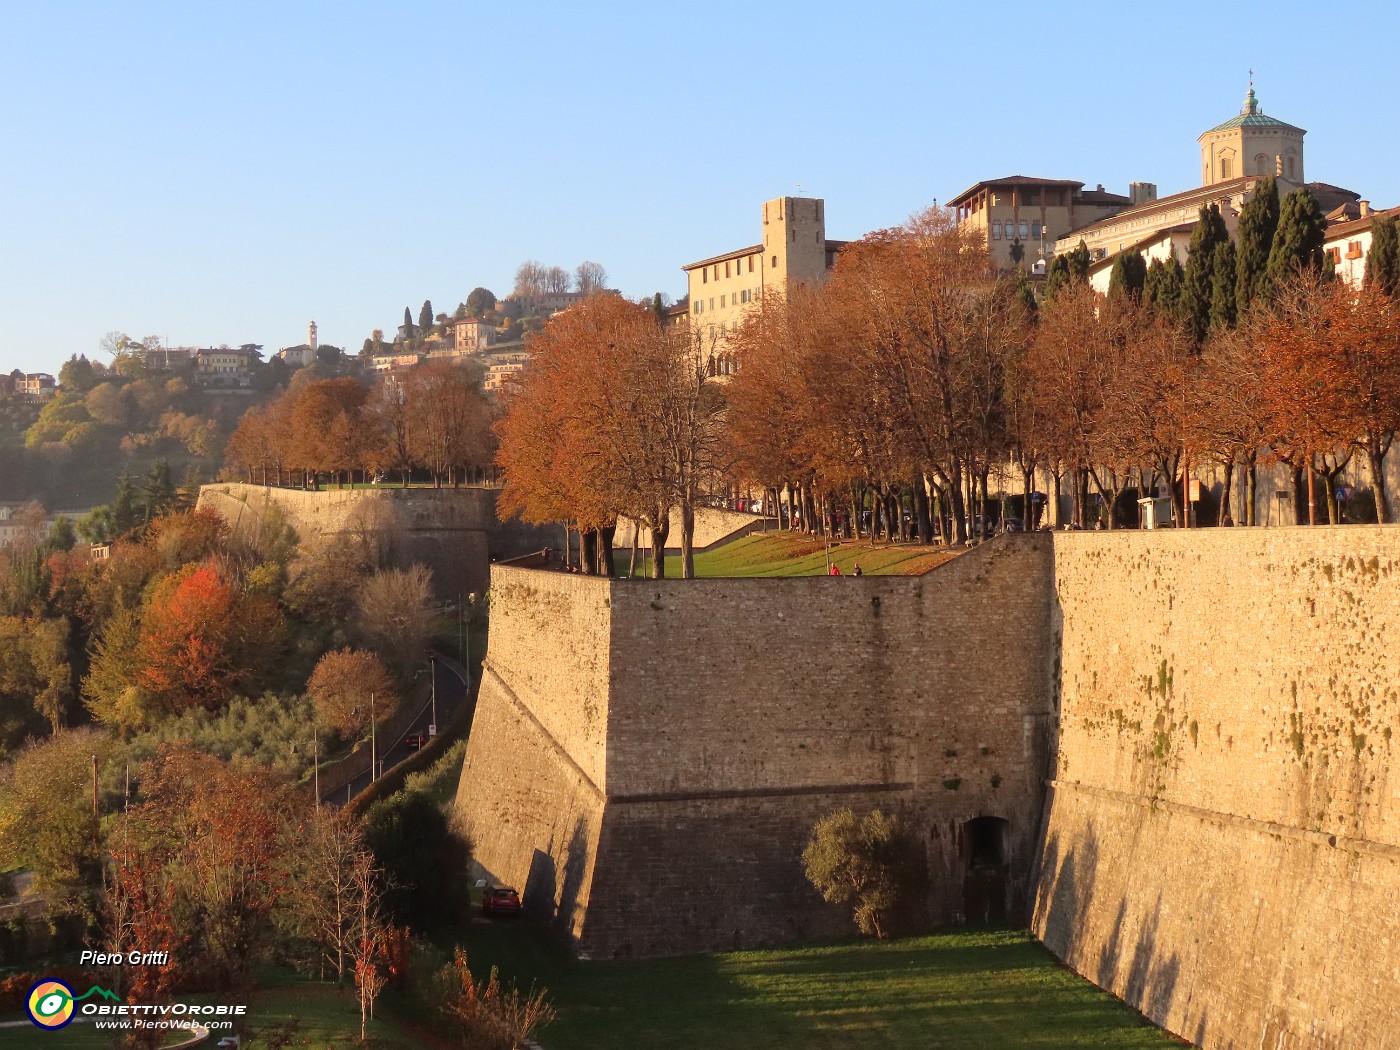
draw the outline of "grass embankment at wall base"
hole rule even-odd
[[[705,578],[820,576],[828,574],[828,549],[823,539],[787,532],[753,534],[695,556],[696,576]],[[852,575],[858,563],[865,575],[921,575],[956,556],[958,552],[949,549],[915,544],[873,545],[867,540],[846,540],[831,544],[829,555],[843,575]],[[679,576],[679,557],[667,558],[667,576]],[[624,572],[630,551],[618,549],[616,558]]]
[[[484,977],[493,963],[528,986],[531,974],[548,989],[559,1018],[536,1036],[546,1050],[679,1050],[697,1047],[743,1046],[747,1050],[785,1050],[796,1045],[815,1050],[1014,1050],[1018,1048],[1135,1050],[1185,1045],[1065,967],[1023,930],[963,929],[885,942],[852,941],[814,946],[709,954],[666,959],[578,962],[548,948],[515,923],[474,924],[464,938],[473,972]]]
[[[696,1047],[742,1046],[747,1050],[991,1050],[1149,1050],[1186,1045],[1146,1022],[1130,1008],[1066,969],[1023,930],[967,928],[885,942],[853,941],[778,949],[705,954],[666,959],[580,962],[527,923],[481,922],[435,937],[435,949],[415,952],[411,973],[415,988],[383,994],[370,1027],[371,1045],[382,1050],[456,1045],[438,1013],[433,974],[450,956],[452,943],[464,943],[474,975],[481,981],[498,965],[503,980],[546,987],[559,1019],[536,1034],[545,1050],[689,1050]],[[301,1050],[358,1045],[359,1007],[352,987],[309,982],[274,967],[260,973],[260,987],[248,1001],[250,1034],[255,1038],[295,1021],[290,1047]],[[44,1046],[81,1050],[110,1045],[110,1032],[100,1036],[90,1025],[73,1025],[57,1033],[43,1033]]]

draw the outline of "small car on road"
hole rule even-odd
[[[486,916],[501,915],[516,918],[521,914],[521,902],[518,892],[512,887],[496,886],[484,890],[482,901],[482,911]]]

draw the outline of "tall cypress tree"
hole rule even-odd
[[[1236,305],[1237,316],[1244,317],[1254,300],[1267,292],[1267,266],[1279,219],[1279,201],[1277,185],[1273,178],[1266,178],[1259,182],[1253,195],[1241,211],[1238,226]]]
[[[152,464],[144,489],[145,520],[149,521],[172,508],[176,502],[177,492],[168,461],[163,458]]]
[[[1371,229],[1372,239],[1365,266],[1365,284],[1373,286],[1392,298],[1400,296],[1400,234],[1397,230],[1397,223],[1395,217],[1383,218],[1377,217],[1373,220]]]
[[[1317,201],[1304,186],[1282,198],[1278,226],[1267,265],[1266,277],[1270,290],[1297,270],[1322,271],[1325,221]]]
[[[1080,283],[1087,281],[1092,261],[1092,257],[1085,242],[1081,239],[1075,248],[1066,256],[1071,280]]]
[[[136,526],[139,522],[134,483],[130,475],[124,472],[119,479],[117,493],[111,508],[112,523],[115,533],[120,536]]]
[[[432,329],[434,322],[434,316],[430,300],[425,300],[420,311],[418,324],[420,331],[425,333]]]
[[[1167,316],[1178,319],[1182,316],[1185,291],[1185,277],[1184,270],[1173,250],[1164,265],[1164,272],[1160,289],[1160,307]]]
[[[1212,333],[1234,327],[1236,322],[1237,264],[1237,251],[1233,241],[1227,240],[1216,246],[1214,254],[1212,296],[1209,324]]]
[[[1052,260],[1047,272],[1047,277],[1044,292],[1045,301],[1053,300],[1057,293],[1069,284],[1070,280],[1068,261],[1065,255],[1057,255]]]
[[[404,338],[412,338],[416,333],[412,318],[411,309],[406,305],[404,309],[403,328],[403,332]]]
[[[1211,308],[1214,296],[1214,268],[1216,247],[1230,238],[1218,205],[1213,203],[1202,207],[1189,243],[1188,258],[1184,273],[1183,308],[1187,324],[1197,342],[1204,339],[1210,327]]]
[[[1107,296],[1112,299],[1125,294],[1136,300],[1143,296],[1147,275],[1147,265],[1142,256],[1133,250],[1125,250],[1116,256],[1111,270]]]

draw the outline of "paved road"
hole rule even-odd
[[[436,715],[439,731],[462,713],[468,696],[468,671],[455,661],[440,654],[431,664],[436,690]],[[409,757],[415,751],[405,742],[406,738],[421,734],[426,738],[433,718],[433,705],[430,698],[421,708],[404,734],[393,740],[380,737],[378,741],[378,759],[381,773]],[[335,806],[343,805],[371,783],[370,771],[367,769],[344,786],[323,796],[322,801]]]

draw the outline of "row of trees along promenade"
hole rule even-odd
[[[1184,481],[1209,465],[1223,476],[1222,522],[1238,479],[1245,491],[1243,524],[1256,524],[1254,491],[1259,467],[1285,464],[1306,492],[1315,474],[1329,521],[1339,520],[1334,482],[1356,458],[1369,461],[1378,521],[1391,520],[1382,464],[1400,425],[1400,272],[1394,222],[1377,221],[1364,289],[1334,279],[1323,251],[1323,216],[1305,189],[1280,199],[1270,180],[1247,205],[1232,239],[1216,206],[1203,208],[1185,267],[1174,258],[1147,263],[1130,251],[1115,260],[1106,295],[1093,289],[1084,247],[1054,260],[1043,287],[992,270],[984,243],[944,210],[932,209],[846,247],[826,284],[766,297],[726,339],[740,366],[731,380],[711,378],[712,342],[662,325],[656,314],[614,298],[597,298],[553,320],[534,343],[534,363],[506,398],[498,458],[507,478],[501,504],[534,521],[573,520],[581,528],[585,571],[612,572],[611,537],[619,514],[653,529],[654,575],[662,576],[670,510],[680,509],[683,576],[692,575],[689,534],[700,495],[727,486],[792,491],[805,528],[846,533],[966,541],[970,521],[989,519],[989,476],[1010,464],[1021,478],[1020,507],[1030,507],[1037,477],[1050,477],[1057,500],[1068,485],[1076,525],[1090,523],[1092,490],[1112,509],[1132,487],[1144,492],[1165,481],[1182,515]],[[1125,523],[1121,512],[1102,523],[1110,529]]]
[[[292,387],[273,402],[245,413],[227,444],[226,464],[253,483],[317,485],[320,474],[336,481],[395,475],[406,485],[414,468],[428,471],[435,485],[456,484],[490,470],[495,445],[492,428],[495,410],[491,398],[482,391],[480,368],[443,362],[424,364],[401,374],[389,375],[371,388],[352,378],[323,379]]]

